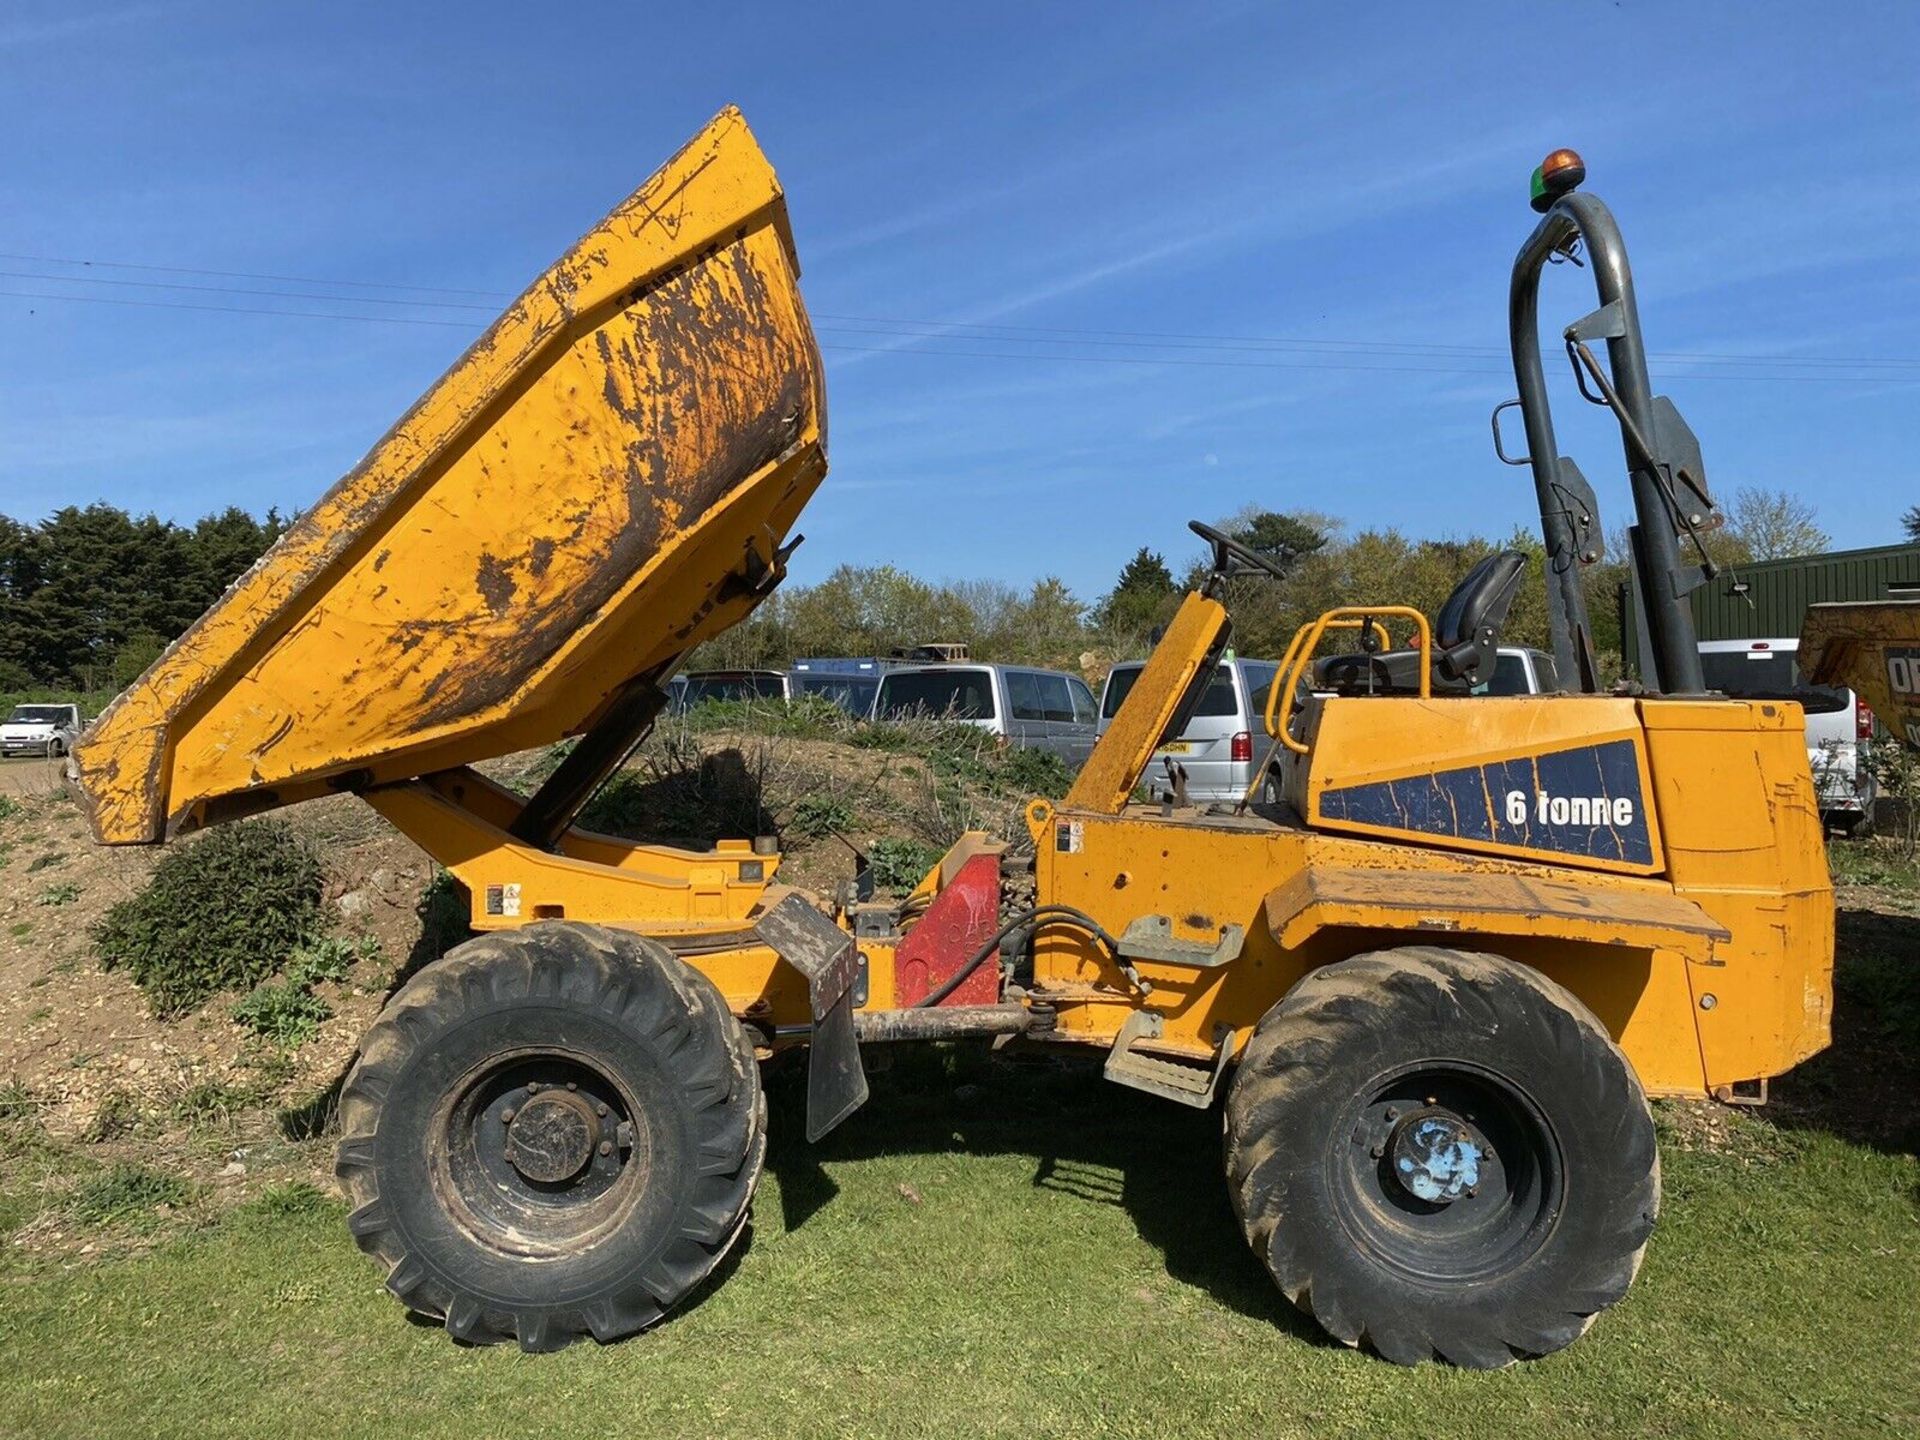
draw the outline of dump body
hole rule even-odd
[[[1819,604],[1810,607],[1802,631],[1797,658],[1804,676],[1813,684],[1846,686],[1864,698],[1881,724],[1903,742],[1920,748],[1920,601],[1875,601]]]
[[[743,617],[779,577],[786,535],[826,470],[824,400],[818,352],[796,288],[798,270],[779,183],[738,111],[727,110],[533,283],[395,427],[97,721],[75,755],[97,838],[108,843],[153,842],[181,829],[343,788],[362,789],[553,741],[586,728],[635,677],[666,677],[685,650]]]

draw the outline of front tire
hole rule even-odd
[[[388,1266],[388,1288],[414,1312],[440,1320],[459,1341],[483,1345],[513,1339],[528,1351],[559,1349],[581,1334],[612,1341],[653,1325],[707,1277],[741,1235],[765,1154],[765,1106],[751,1044],[711,983],[658,944],[628,933],[581,924],[551,923],[470,940],[424,970],[401,989],[363,1039],[362,1055],[342,1090],[338,1171],[354,1205],[348,1225],[358,1244]]]
[[[1405,1365],[1436,1358],[1467,1368],[1496,1368],[1569,1345],[1631,1285],[1657,1214],[1661,1181],[1650,1108],[1631,1067],[1595,1017],[1570,993],[1530,968],[1490,956],[1413,946],[1362,956],[1311,972],[1263,1019],[1247,1047],[1225,1104],[1230,1191],[1247,1239],[1287,1296],[1335,1338]]]

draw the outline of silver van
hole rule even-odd
[[[676,710],[683,712],[708,701],[745,702],[760,700],[786,701],[792,698],[791,684],[786,672],[774,670],[717,670],[685,673],[683,686],[679,687],[675,702]]]
[[[1188,800],[1198,804],[1238,801],[1252,784],[1257,758],[1267,751],[1263,714],[1267,696],[1278,669],[1276,662],[1244,659],[1222,660],[1180,739],[1158,749],[1144,779],[1156,798],[1169,792],[1172,782],[1165,762],[1170,758],[1186,769]],[[1100,730],[1104,733],[1144,668],[1144,662],[1125,662],[1112,668],[1102,694]],[[1278,801],[1277,774],[1255,799],[1269,803]]]
[[[879,671],[865,672],[838,670],[809,670],[802,668],[805,662],[798,662],[790,676],[792,697],[813,696],[832,702],[855,720],[871,719],[879,684]]]
[[[1064,672],[998,664],[906,666],[890,670],[881,678],[873,712],[879,721],[919,715],[958,720],[986,730],[1016,747],[1046,750],[1077,769],[1090,754],[1097,737],[1097,710],[1091,689],[1079,676]]]
[[[1823,818],[1828,825],[1856,833],[1870,826],[1877,788],[1864,754],[1873,732],[1874,718],[1871,709],[1849,688],[1810,685],[1797,666],[1798,637],[1709,641],[1699,643],[1705,686],[1733,698],[1796,701],[1805,711],[1807,748]]]

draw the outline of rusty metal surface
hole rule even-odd
[[[333,783],[379,784],[550,741],[585,727],[629,677],[661,665],[752,609],[780,572],[779,546],[825,471],[823,394],[818,353],[803,309],[780,185],[737,111],[725,111],[521,296],[403,419],[99,719],[75,755],[99,839],[148,842],[212,816],[300,799]]]
[[[1730,939],[1729,931],[1695,903],[1662,888],[1599,887],[1588,883],[1530,875],[1438,870],[1405,872],[1320,865],[1298,871],[1269,894],[1263,907],[1270,932],[1289,949],[1303,944],[1318,930],[1333,925],[1375,929],[1406,929],[1448,934],[1546,936],[1643,948],[1666,947],[1708,958],[1713,942]]]
[[[1000,864],[997,851],[970,854],[933,896],[921,918],[908,930],[895,951],[895,1004],[901,1008],[915,1006],[946,981],[988,940],[999,924]],[[990,961],[977,967],[940,1006],[957,1008],[990,1005],[999,999],[1000,966]]]
[[[1809,608],[1801,633],[1798,661],[1801,671],[1815,684],[1846,686],[1861,696],[1889,731],[1910,745],[1920,746],[1920,600],[1822,604]]]

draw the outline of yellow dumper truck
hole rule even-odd
[[[338,791],[357,794],[458,878],[478,935],[406,981],[367,1034],[341,1099],[338,1171],[353,1205],[348,1227],[403,1303],[463,1340],[546,1349],[647,1327],[708,1276],[742,1231],[767,1145],[758,1059],[806,1045],[810,1138],[844,1120],[866,1098],[862,1045],[981,1036],[1097,1054],[1113,1081],[1223,1113],[1226,1181],[1258,1263],[1333,1336],[1398,1361],[1492,1367],[1566,1346],[1628,1288],[1656,1219],[1660,1175],[1647,1096],[1744,1096],[1826,1043],[1833,927],[1819,818],[1796,708],[1700,694],[1677,544],[1712,522],[1696,450],[1672,406],[1649,392],[1625,253],[1606,207],[1575,190],[1577,158],[1559,151],[1535,183],[1542,218],[1515,265],[1512,305],[1517,379],[1548,551],[1555,651],[1566,694],[1475,698],[1524,567],[1517,553],[1478,566],[1436,618],[1398,607],[1333,612],[1300,633],[1265,704],[1282,795],[1205,808],[1134,801],[1144,766],[1194,709],[1232,633],[1222,582],[1265,562],[1211,529],[1212,576],[1186,600],[1068,797],[1025,807],[1037,899],[1002,909],[1003,842],[967,835],[902,906],[829,903],[779,885],[778,848],[746,838],[698,852],[585,832],[572,821],[648,728],[685,653],[746,615],[782,580],[798,516],[827,471],[823,386],[780,186],[738,113],[727,110],[533,284],[376,447],[99,718],[74,757],[99,840],[139,844]],[[1541,266],[1584,246],[1603,305],[1566,332],[1573,363],[1618,415],[1637,507],[1635,556],[1651,606],[1653,685],[1644,693],[1597,694],[1579,576],[1600,531],[1592,492],[1553,444],[1534,309]],[[578,740],[551,778],[524,798],[471,767],[568,736]]]

